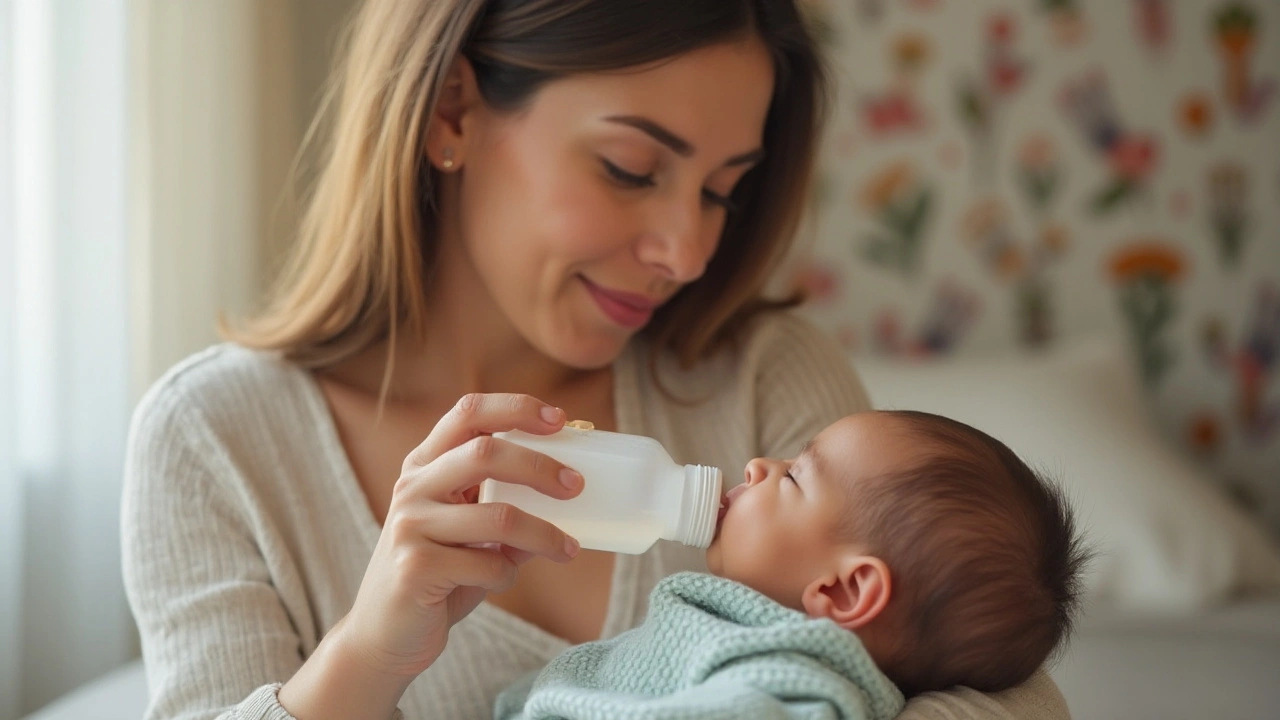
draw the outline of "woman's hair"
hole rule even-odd
[[[577,73],[604,72],[649,65],[719,42],[757,35],[774,60],[775,88],[763,135],[764,159],[737,186],[731,198],[740,209],[727,222],[718,249],[704,273],[658,311],[645,331],[656,352],[670,349],[686,367],[717,350],[754,314],[790,303],[765,301],[761,294],[769,274],[790,245],[803,210],[824,110],[824,78],[815,45],[792,0],[368,0],[359,10],[345,37],[345,61],[333,79],[307,141],[311,143],[323,118],[332,126],[300,226],[298,242],[264,312],[239,327],[222,329],[228,337],[249,346],[280,351],[305,367],[328,367],[384,339],[391,343],[383,390],[390,382],[396,337],[403,327],[412,334],[424,327],[426,290],[438,254],[436,220],[437,175],[427,159],[426,131],[449,70],[460,55],[472,62],[483,99],[497,111],[519,111],[545,83]]]

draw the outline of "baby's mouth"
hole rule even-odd
[[[731,489],[721,497],[717,520],[717,528],[722,523],[728,512],[736,497],[746,490],[746,485],[740,485]]]

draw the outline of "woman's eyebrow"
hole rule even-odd
[[[692,144],[656,122],[640,116],[611,116],[604,119],[610,122],[629,126],[644,132],[682,157],[690,157],[696,152]],[[764,152],[761,147],[751,151],[732,157],[725,163],[725,167],[747,164],[753,164],[760,161],[764,156]]]

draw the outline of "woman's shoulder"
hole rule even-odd
[[[763,313],[752,320],[744,330],[739,342],[744,360],[768,363],[791,360],[808,356],[816,356],[828,360],[835,360],[842,365],[848,362],[844,352],[830,335],[796,312],[788,309]]]
[[[640,390],[636,401],[642,410],[635,424],[642,432],[657,436],[670,447],[687,448],[690,452],[705,453],[716,438],[750,457],[787,451],[797,441],[802,444],[829,422],[870,406],[847,354],[824,332],[792,311],[771,311],[752,320],[731,347],[688,368],[681,368],[669,354],[660,358],[655,375],[646,363],[633,364],[626,375]],[[741,458],[735,455],[719,461],[735,467]]]
[[[729,345],[720,352],[676,373],[697,387],[707,387],[718,380],[740,382],[747,378],[803,368],[815,369],[822,375],[846,374],[852,377],[851,364],[846,354],[828,334],[794,311],[777,310],[761,313],[747,323]],[[666,371],[672,372],[675,364],[673,360],[664,363]]]
[[[301,397],[306,391],[305,371],[273,352],[250,349],[233,343],[221,343],[196,353],[175,364],[149,388],[134,411],[134,433],[143,429],[174,430],[194,424],[206,427],[235,427],[247,418],[260,417]]]

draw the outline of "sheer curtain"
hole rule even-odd
[[[134,633],[119,577],[118,510],[124,445],[130,406],[127,214],[126,39],[127,0],[8,0],[0,3],[0,720],[15,718],[129,658],[134,652]]]

